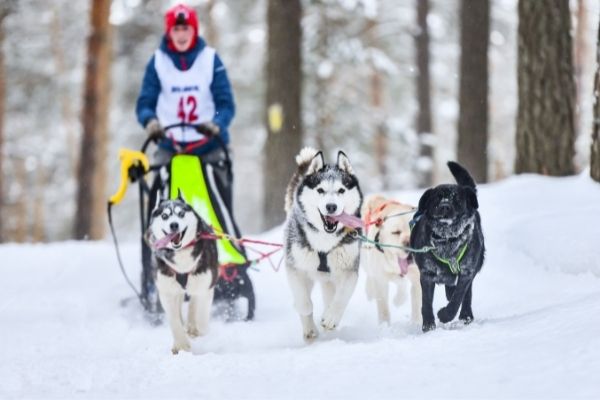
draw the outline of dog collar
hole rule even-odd
[[[457,257],[450,259],[446,259],[439,256],[432,250],[431,252],[434,257],[440,262],[448,266],[452,274],[456,275],[460,273],[461,269],[460,266],[460,262],[464,256],[466,252],[468,245],[467,241],[461,249]]]

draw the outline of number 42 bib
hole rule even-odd
[[[210,88],[213,78],[215,49],[206,46],[198,55],[190,68],[184,71],[179,70],[168,55],[159,49],[155,52],[154,63],[161,85],[161,91],[158,98],[157,107],[157,116],[162,126],[166,126],[181,123],[198,124],[204,122],[212,121],[215,113],[215,107]],[[180,142],[192,142],[204,138],[192,128],[173,128],[166,132],[166,136]]]

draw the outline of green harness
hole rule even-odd
[[[456,275],[460,273],[461,270],[460,263],[466,252],[469,243],[465,243],[465,244],[461,249],[457,257],[452,259],[445,259],[439,256],[432,250],[431,252],[434,257],[440,262],[448,266],[452,274]]]

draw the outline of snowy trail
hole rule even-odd
[[[466,327],[454,322],[425,335],[409,323],[409,305],[393,310],[391,327],[377,326],[374,303],[367,302],[362,274],[339,331],[323,334],[313,345],[304,345],[283,270],[276,273],[265,263],[252,276],[257,292],[257,319],[250,323],[213,322],[209,335],[193,342],[194,354],[170,355],[171,338],[167,326],[151,327],[144,320],[136,303],[124,308],[118,302],[132,293],[120,274],[111,242],[85,243],[70,242],[44,245],[0,245],[0,360],[0,398],[276,398],[600,398],[600,264],[597,247],[600,237],[600,186],[582,176],[564,179],[523,176],[480,188],[480,203],[488,251],[484,269],[474,282],[474,323]],[[139,265],[138,244],[126,244],[121,248],[130,277],[137,278]],[[397,198],[415,203],[420,193],[395,193]],[[281,242],[280,229],[263,234],[263,239]],[[444,305],[442,287],[436,290],[435,309]],[[316,316],[322,311],[319,291],[315,290]]]

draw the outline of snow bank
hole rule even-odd
[[[600,231],[596,223],[600,210],[600,186],[585,177],[553,178],[523,176],[480,187],[480,204],[488,252],[484,268],[475,281],[473,305],[476,321],[468,327],[453,322],[425,335],[409,323],[409,305],[393,310],[391,327],[377,326],[375,305],[366,301],[363,275],[338,331],[321,335],[316,343],[306,346],[302,341],[299,321],[293,310],[284,270],[275,273],[266,262],[251,274],[257,290],[257,318],[252,323],[214,321],[208,335],[193,342],[194,354],[170,355],[171,337],[167,326],[149,327],[135,302],[121,308],[120,301],[132,294],[120,274],[110,242],[88,243],[69,242],[45,245],[0,245],[0,357],[0,398],[228,398],[319,398],[598,398],[600,391],[597,375],[600,368],[600,263],[596,254]],[[131,278],[138,279],[140,260],[137,242],[123,245],[124,261]],[[403,201],[417,203],[419,191],[394,194]],[[281,241],[281,228],[260,236],[266,240]],[[435,309],[443,305],[442,289],[436,289]],[[315,290],[316,316],[323,312],[319,293]]]

